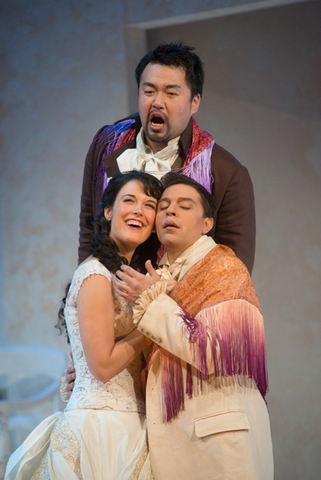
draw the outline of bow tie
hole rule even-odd
[[[145,150],[148,148],[144,143],[142,138],[143,130],[141,128],[136,140],[136,148],[125,150],[117,159],[118,166],[121,172],[128,171],[135,169],[139,170],[143,170],[152,174],[159,178],[163,176],[166,172],[170,171],[172,166],[178,155],[178,142],[179,138],[173,139],[165,148],[158,152],[154,153],[150,153]]]

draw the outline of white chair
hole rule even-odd
[[[65,352],[57,348],[31,345],[0,346],[0,428],[0,480],[4,475],[5,467],[10,453],[18,447],[35,427],[46,417],[64,408],[59,396],[60,379],[64,374],[68,362],[68,358]]]

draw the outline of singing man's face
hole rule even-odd
[[[152,149],[154,153],[161,150],[167,145],[168,141],[182,134],[186,127],[192,115],[197,112],[200,102],[200,94],[191,99],[191,91],[186,82],[184,69],[180,67],[175,67],[149,63],[143,71],[139,87],[139,112],[145,135],[145,141]]]
[[[213,218],[205,217],[200,195],[192,186],[181,184],[176,184],[165,189],[161,198],[158,203],[156,219],[156,229],[158,237],[161,242],[166,248],[170,263],[173,263],[179,255],[192,245],[203,235],[209,232],[213,226]]]

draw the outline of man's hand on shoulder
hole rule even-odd
[[[160,280],[160,277],[156,271],[151,264],[150,260],[148,260],[145,265],[149,275],[144,275],[138,272],[132,268],[126,265],[122,265],[120,270],[116,271],[116,275],[121,281],[116,278],[114,284],[119,295],[128,300],[134,303],[141,293],[151,287],[155,283]]]
[[[74,386],[74,381],[76,377],[76,374],[74,365],[73,364],[67,368],[66,373],[66,386],[68,393],[69,396],[71,396]]]

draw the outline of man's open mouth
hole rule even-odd
[[[150,118],[151,125],[154,127],[162,127],[165,122],[164,118],[159,114],[157,113],[153,113]]]

